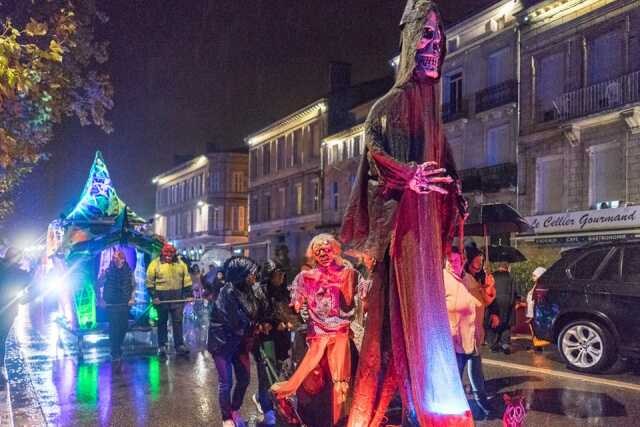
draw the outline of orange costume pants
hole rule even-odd
[[[320,363],[326,352],[329,369],[333,383],[332,404],[333,424],[336,425],[341,419],[347,415],[346,405],[351,373],[351,359],[350,342],[348,334],[342,334],[317,336],[309,340],[309,347],[303,359],[295,372],[288,381],[274,384],[271,389],[278,398],[284,398],[295,394],[306,378]]]

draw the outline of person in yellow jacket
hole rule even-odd
[[[167,322],[171,314],[174,345],[178,355],[188,355],[189,351],[184,345],[182,325],[183,319],[184,299],[192,297],[192,281],[186,264],[177,257],[175,248],[169,244],[164,244],[159,257],[152,260],[148,267],[147,272],[146,284],[158,313],[158,355],[162,358],[166,357],[166,346],[168,338]]]

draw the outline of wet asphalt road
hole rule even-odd
[[[25,309],[17,322],[9,349],[7,364],[15,426],[221,426],[217,400],[217,377],[210,355],[198,348],[198,341],[191,341],[195,349],[189,358],[170,357],[168,361],[161,361],[153,354],[151,342],[144,343],[144,337],[138,337],[138,345],[127,347],[128,354],[118,370],[110,361],[105,341],[98,340],[93,351],[88,351],[84,360],[79,362],[73,342],[50,321],[36,316],[25,316]],[[477,426],[502,426],[503,394],[523,396],[527,410],[526,426],[635,426],[640,418],[640,376],[634,368],[601,376],[584,376],[567,371],[553,352],[538,354],[527,352],[522,345],[515,344],[516,354],[509,355],[485,354],[485,371],[488,389],[498,395],[492,402],[497,414],[490,420],[478,420]],[[242,411],[247,418],[257,413],[249,397],[255,391],[256,381],[254,368],[252,384]],[[61,347],[58,338],[65,344]]]

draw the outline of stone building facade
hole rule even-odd
[[[634,205],[640,203],[640,1],[616,1],[546,2],[535,5],[519,13],[522,49],[521,56],[521,131],[518,150],[519,182],[518,207],[537,226],[536,235],[521,239],[535,247],[564,248],[596,240],[623,238],[640,232],[640,223],[613,220],[619,215],[629,214]],[[577,228],[571,225],[584,217],[611,218]]]
[[[274,257],[278,248],[286,248],[293,271],[305,262],[304,254],[311,238],[323,229],[324,202],[327,196],[325,189],[323,170],[322,144],[326,136],[340,133],[363,121],[369,107],[357,108],[378,98],[390,88],[392,81],[391,76],[352,85],[349,64],[332,63],[329,74],[330,90],[326,96],[275,122],[244,139],[249,146],[249,190],[250,222],[249,235],[251,256],[260,261],[268,257]],[[347,197],[350,187],[344,187],[342,198]]]
[[[463,180],[463,190],[471,206],[484,203],[507,203],[515,206],[517,178],[516,153],[518,129],[518,43],[516,14],[522,9],[522,3],[504,0],[447,29],[447,58],[443,67],[442,88],[442,115],[446,135],[454,156],[459,173]]]
[[[276,248],[283,245],[287,246],[292,262],[297,264],[301,263],[306,246],[315,233],[321,217],[321,176],[320,171],[321,155],[320,146],[322,138],[326,135],[328,123],[328,104],[326,99],[320,99],[244,139],[249,146],[249,218],[250,222],[249,237],[251,244],[250,253],[253,258],[260,261],[273,256]]]
[[[155,177],[153,181],[156,186],[156,211],[154,221],[155,232],[173,243],[179,250],[191,255],[195,252],[202,252],[214,246],[223,245],[237,245],[241,247],[247,244],[248,236],[247,176],[248,164],[248,154],[233,152],[221,152],[201,155],[186,162]]]
[[[350,112],[353,118],[354,125],[340,132],[328,136],[322,140],[322,174],[323,190],[322,213],[322,230],[337,235],[339,231],[347,204],[349,200],[361,157],[365,149],[364,124],[369,111],[375,100],[354,107]]]

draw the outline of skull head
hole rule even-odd
[[[330,241],[324,240],[325,241],[320,241],[314,244],[312,249],[313,251],[313,256],[315,261],[319,266],[326,267],[330,266],[334,261],[338,254],[335,249],[334,245]]]
[[[176,251],[175,247],[170,244],[167,243],[162,247],[161,252],[161,256],[162,262],[169,263],[173,262],[174,258],[176,255]]]
[[[440,76],[440,68],[442,60],[443,48],[443,36],[438,16],[433,10],[428,13],[423,29],[422,35],[416,47],[414,78],[419,81],[425,81],[429,79],[438,79]]]

